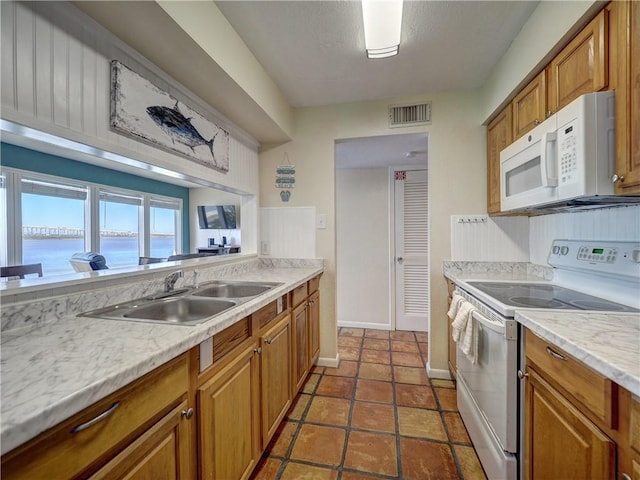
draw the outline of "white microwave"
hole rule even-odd
[[[615,103],[614,92],[608,91],[582,95],[503,150],[500,155],[501,211],[534,209],[557,204],[579,204],[590,200],[597,202],[597,197],[613,195],[614,186],[611,180],[615,166]]]

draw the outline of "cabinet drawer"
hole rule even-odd
[[[617,415],[614,409],[617,402],[617,385],[572,357],[556,346],[543,340],[531,332],[526,330],[526,355],[529,360],[539,367],[546,377],[554,382],[581,403],[606,425],[611,428],[617,428]]]
[[[292,308],[297,306],[304,301],[305,301],[308,295],[308,290],[307,283],[304,283],[293,290],[291,294],[292,296]]]
[[[4,456],[2,460],[2,475],[4,479],[61,479],[72,478],[84,472],[93,470],[138,435],[155,419],[175,404],[188,390],[188,365],[186,356],[181,356],[102,400],[22,446]]]
[[[310,294],[318,290],[319,288],[320,279],[320,275],[317,276],[308,281],[308,293]]]

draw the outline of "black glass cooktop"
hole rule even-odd
[[[495,299],[499,302],[511,307],[530,308],[561,309],[624,312],[639,312],[634,308],[562,287],[548,284],[520,283],[522,284],[485,282],[467,282],[472,286]]]

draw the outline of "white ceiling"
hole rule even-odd
[[[403,167],[417,165],[427,166],[427,133],[419,134],[405,134],[358,138],[336,141],[335,160],[335,168],[373,168],[395,166]]]
[[[399,97],[456,89],[468,89],[480,87],[537,5],[537,1],[404,1],[402,37],[399,56],[374,60],[366,59],[360,1],[336,1],[216,1],[218,7],[294,107],[314,106]]]

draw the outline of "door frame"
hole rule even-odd
[[[389,198],[389,215],[387,232],[389,236],[389,257],[390,261],[389,276],[390,293],[389,306],[389,316],[391,331],[395,331],[397,323],[396,314],[397,301],[396,282],[396,260],[395,256],[396,248],[396,231],[395,233],[396,217],[395,186],[395,171],[427,170],[427,185],[429,185],[429,173],[428,164],[423,165],[397,166],[389,167],[389,186],[388,190]],[[430,257],[431,249],[428,243],[427,254],[427,258],[428,272],[430,272]],[[430,332],[430,307],[427,311],[427,331]],[[427,224],[430,228],[430,211],[428,207],[427,220]],[[429,280],[428,285],[427,296],[430,298],[431,283]]]

